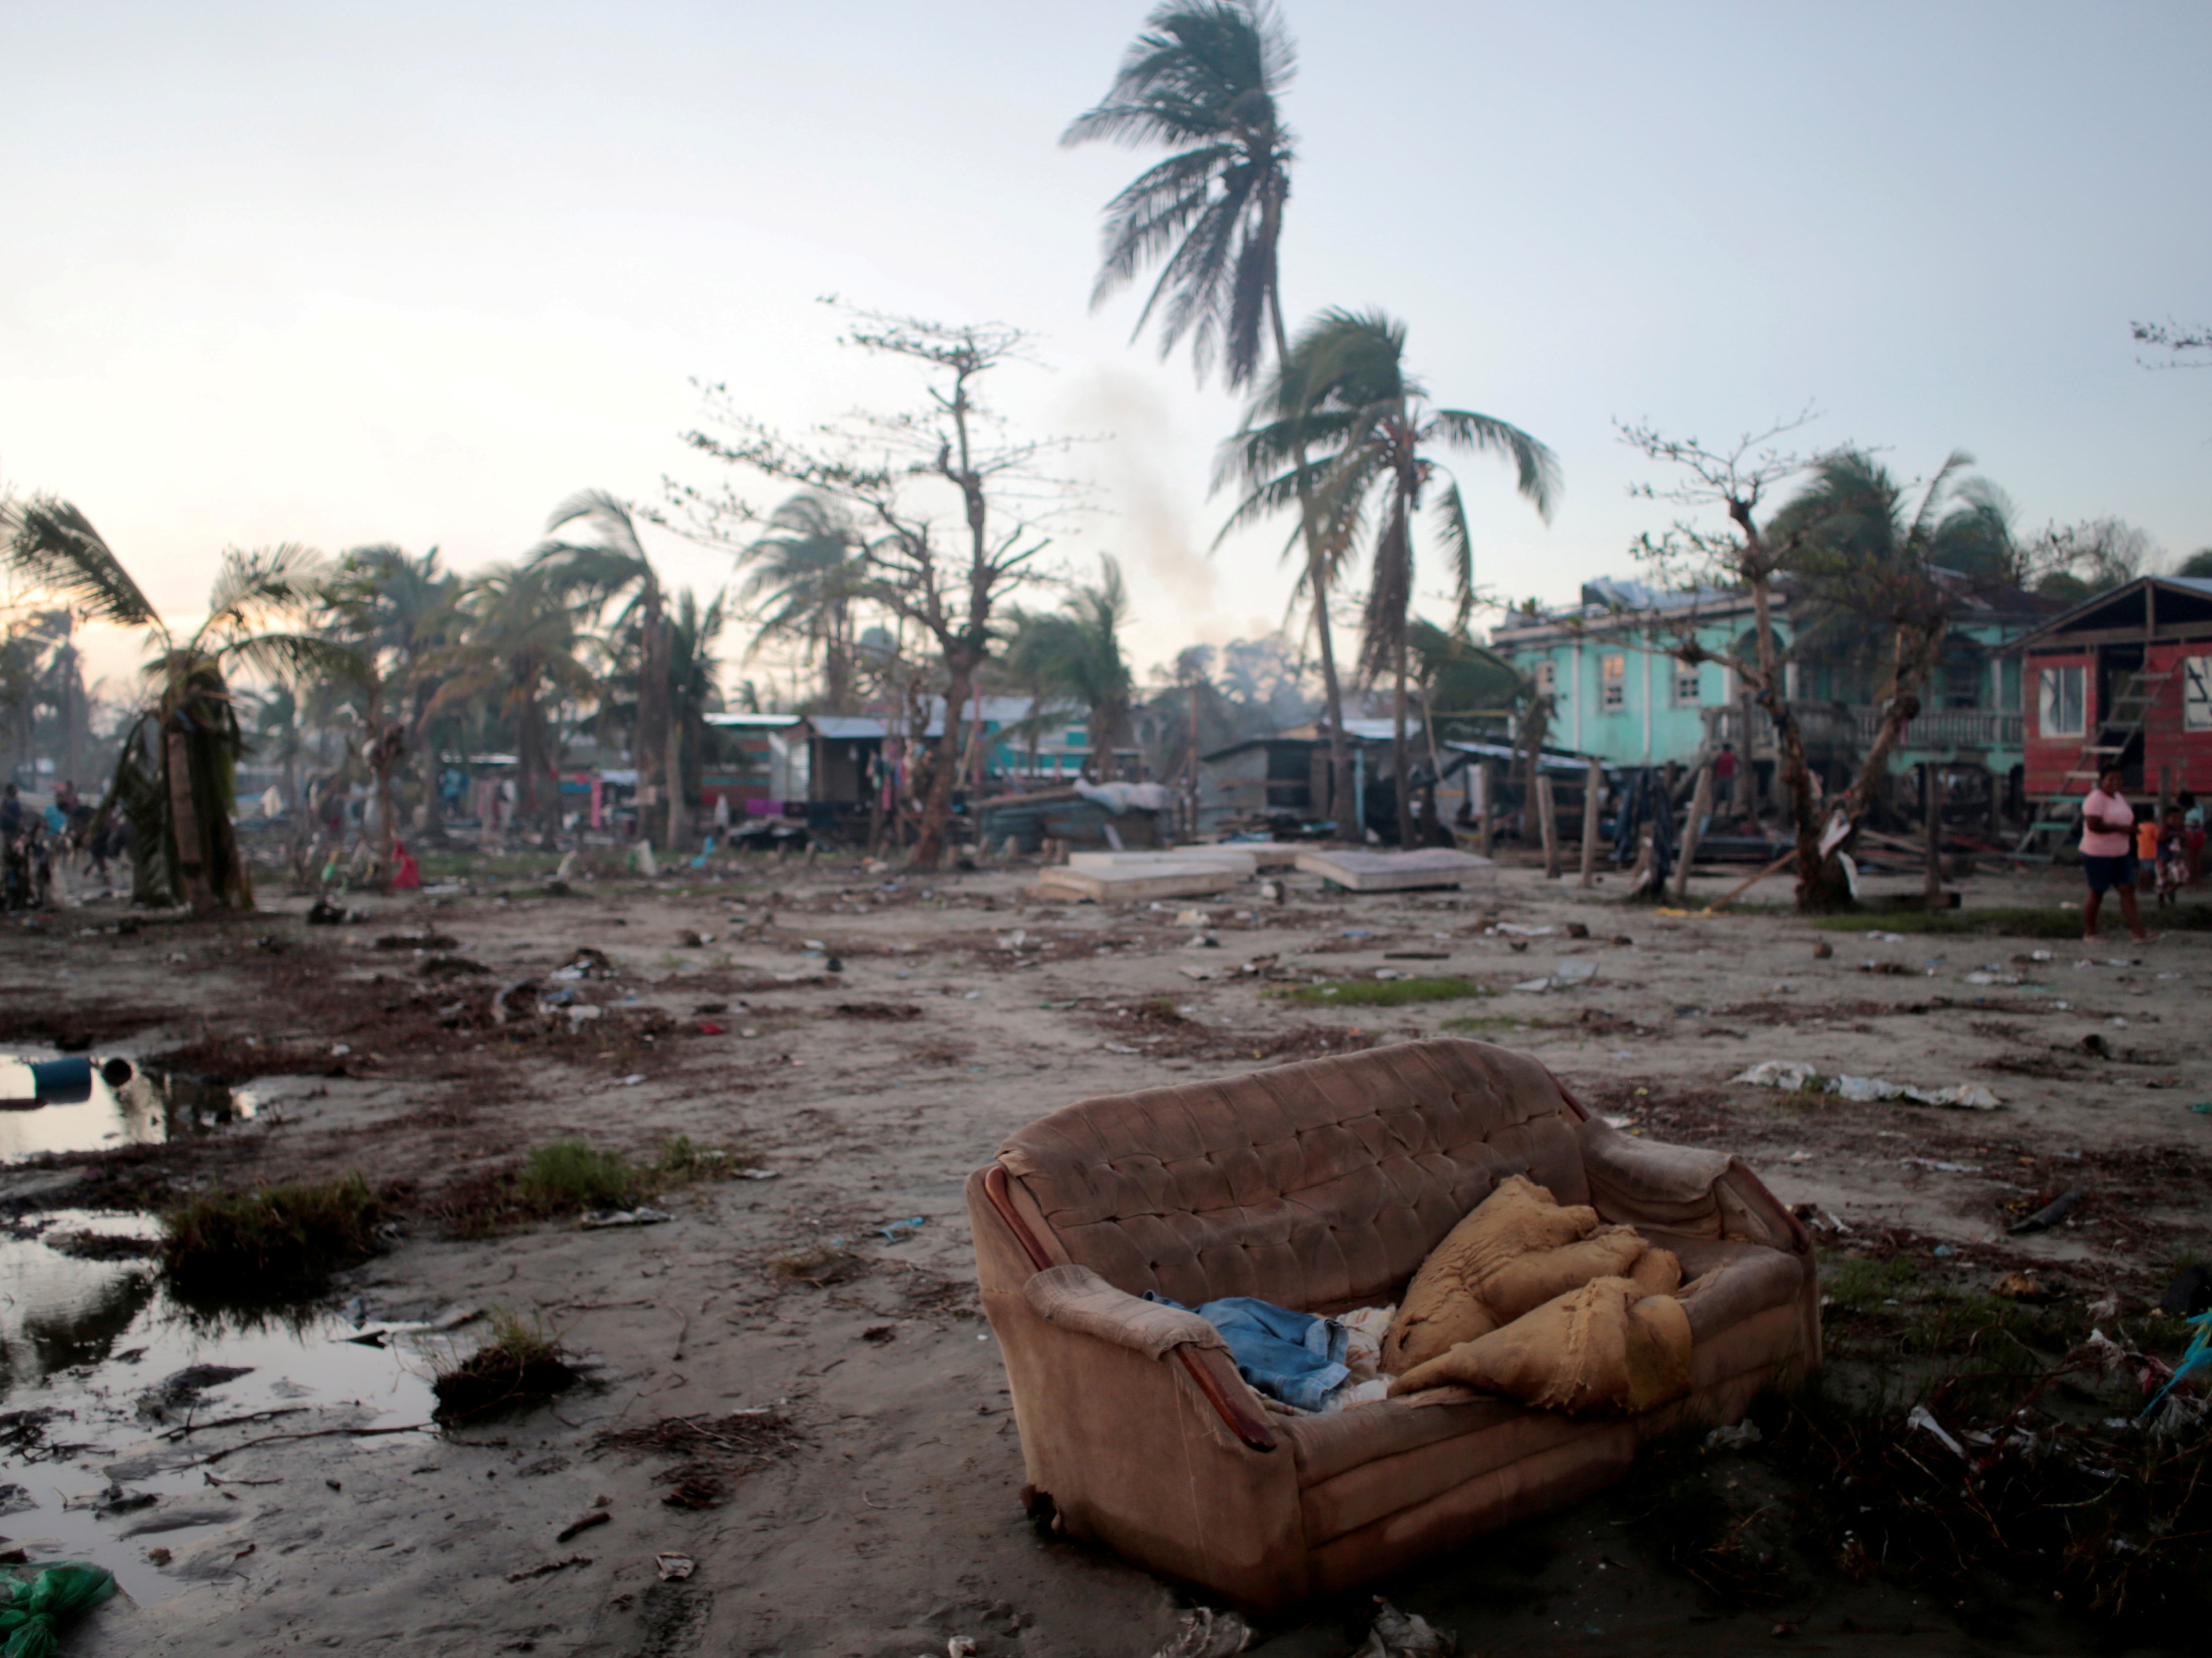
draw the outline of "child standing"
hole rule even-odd
[[[2155,851],[2156,897],[2160,908],[2178,908],[2178,893],[2190,878],[2190,860],[2185,811],[2179,805],[2168,807],[2159,831]]]

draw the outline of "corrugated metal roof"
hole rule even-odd
[[[837,740],[880,738],[888,734],[888,726],[884,720],[874,717],[818,714],[807,717],[817,733],[825,738]]]

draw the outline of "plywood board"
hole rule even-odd
[[[1240,879],[1236,871],[1214,863],[1188,862],[1109,866],[1102,868],[1050,867],[1042,872],[1036,892],[1040,897],[1121,902],[1205,896],[1227,890]]]
[[[1194,864],[1228,868],[1240,878],[1254,876],[1259,866],[1256,858],[1242,847],[1192,847],[1152,852],[1077,852],[1069,853],[1068,867],[1084,870],[1108,868],[1146,868]]]
[[[1482,872],[1494,867],[1492,860],[1474,854],[1437,847],[1402,853],[1313,850],[1299,853],[1296,866],[1302,872],[1317,875],[1335,884],[1353,891],[1384,891],[1464,886]]]

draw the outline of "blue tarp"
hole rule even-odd
[[[1222,1333],[1241,1376],[1254,1388],[1302,1410],[1322,1411],[1327,1395],[1350,1377],[1345,1361],[1350,1333],[1341,1324],[1249,1297],[1229,1297],[1206,1303],[1194,1309]],[[1148,1293],[1146,1299],[1192,1311],[1163,1297]]]

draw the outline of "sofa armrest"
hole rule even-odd
[[[1593,1116],[1578,1126],[1585,1172],[1594,1205],[1606,1221],[1651,1225],[1692,1236],[1720,1236],[1720,1207],[1716,1188],[1732,1160],[1724,1153],[1655,1142],[1624,1134]]]
[[[1060,1266],[1036,1272],[1023,1284],[1022,1297],[1028,1308],[1045,1322],[1091,1334],[1157,1359],[1182,1345],[1226,1351],[1226,1341],[1210,1321],[1188,1310],[1146,1300],[1115,1288],[1088,1266]]]
[[[1754,1242],[1802,1256],[1811,1254],[1811,1240],[1802,1226],[1741,1161],[1725,1153],[1662,1143],[1626,1135],[1592,1116],[1577,1126],[1591,1200],[1604,1219],[1697,1236]]]

